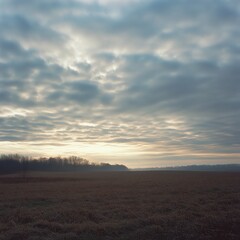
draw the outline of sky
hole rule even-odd
[[[240,4],[239,0],[107,0],[0,0],[0,154],[16,153],[34,156],[69,156],[76,155],[95,162],[121,163],[131,167],[154,167],[199,164],[240,163]]]

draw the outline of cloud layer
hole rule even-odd
[[[129,166],[144,166],[179,165],[203,163],[226,163],[239,162],[240,152],[240,78],[240,47],[239,40],[240,5],[238,0],[203,0],[198,2],[189,0],[111,1],[48,0],[36,1],[1,0],[0,5],[0,135],[1,153],[14,152],[37,154],[68,155],[77,154],[97,161],[122,162]]]

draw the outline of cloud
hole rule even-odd
[[[35,154],[44,150],[57,153],[61,150],[61,154],[84,154],[100,161],[106,158],[115,161],[120,160],[127,164],[146,166],[166,164],[171,159],[176,164],[182,164],[183,159],[194,159],[199,163],[207,159],[237,162],[240,154],[239,150],[240,88],[239,74],[240,46],[237,40],[240,36],[239,26],[240,10],[237,0],[221,0],[217,2],[206,0],[198,1],[182,0],[170,2],[165,0],[136,1],[79,1],[75,0],[65,1],[25,1],[10,0],[1,2],[0,13],[0,137],[5,151],[18,151],[28,146],[29,151]],[[55,147],[64,142],[65,150]],[[127,156],[123,152],[130,154],[128,160],[124,160]],[[53,144],[55,148],[50,150]]]

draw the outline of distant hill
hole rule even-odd
[[[179,166],[173,167],[147,168],[142,168],[130,169],[133,171],[205,171],[224,172],[240,172],[240,164],[221,164],[217,165],[197,165]]]

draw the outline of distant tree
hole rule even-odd
[[[27,178],[29,177],[29,167],[30,159],[28,158],[21,158],[20,162],[21,166],[21,176],[25,182],[26,180],[27,182]]]
[[[44,158],[34,159],[16,154],[14,155],[8,154],[10,155],[0,155],[0,173],[14,173],[19,172],[22,178],[27,179],[30,171],[125,171],[129,169],[123,165],[111,165],[107,163],[102,163],[98,164],[94,163],[90,163],[88,160],[79,157],[73,156],[66,158],[56,157]]]

